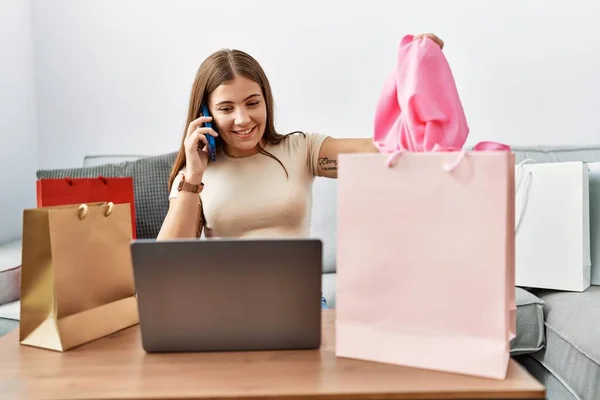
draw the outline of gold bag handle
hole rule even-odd
[[[89,206],[86,204],[81,204],[79,207],[79,218],[82,219],[86,216],[89,210]],[[103,203],[107,206],[107,208],[104,214],[107,218],[112,212],[114,207],[114,203],[112,202],[105,202],[107,203]]]

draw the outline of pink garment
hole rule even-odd
[[[439,151],[457,151],[462,149],[469,133],[469,128],[450,67],[440,47],[432,40],[428,38],[413,40],[414,35],[406,35],[401,40],[398,51],[396,68],[386,81],[376,108],[374,126],[374,143],[381,153],[390,153],[400,151],[422,152]]]

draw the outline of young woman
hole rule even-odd
[[[258,62],[248,54],[237,50],[221,50],[208,57],[200,66],[192,87],[186,126],[178,156],[173,165],[169,181],[170,191],[170,207],[156,240],[200,237],[203,230],[206,237],[309,237],[312,200],[312,185],[315,176],[337,178],[337,160],[340,153],[377,152],[370,137],[362,139],[339,139],[316,133],[293,132],[284,136],[275,130],[273,98],[268,79]],[[215,161],[209,161],[206,134],[214,137],[217,149]],[[416,35],[415,40],[433,40],[443,48],[443,42],[433,34]],[[210,116],[201,116],[204,103],[208,106]],[[325,299],[321,296],[321,308],[328,308]],[[216,129],[204,127],[210,121]]]
[[[192,87],[186,126],[179,153],[172,168],[170,179],[170,207],[156,240],[199,237],[203,230],[206,237],[308,237],[312,199],[312,184],[315,176],[337,178],[337,155],[344,153],[377,152],[371,137],[360,139],[339,139],[316,133],[293,132],[284,136],[275,130],[273,98],[268,79],[258,62],[248,54],[237,50],[221,50],[209,56],[200,66]],[[214,136],[217,146],[216,161],[209,161],[207,149],[208,141],[206,135]],[[415,40],[433,40],[443,49],[443,42],[434,34],[415,35]],[[207,105],[211,116],[201,116],[203,103]],[[216,129],[204,127],[210,121]]]

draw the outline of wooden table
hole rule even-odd
[[[545,389],[518,364],[511,360],[507,380],[500,381],[348,359],[336,358],[334,351],[335,311],[329,310],[323,313],[323,344],[319,351],[280,351],[225,353],[146,354],[141,347],[139,325],[63,353],[23,346],[18,343],[18,332],[14,331],[0,339],[0,397],[13,400],[26,399],[220,399],[243,398],[261,399],[274,398],[298,399],[302,398],[353,399],[545,399]]]

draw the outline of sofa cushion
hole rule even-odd
[[[49,170],[37,170],[37,179],[48,178],[62,178],[66,177],[79,178],[103,176],[108,177],[132,177],[134,186],[134,197],[136,213],[136,229],[137,237],[141,239],[148,238],[156,238],[161,227],[169,206],[168,193],[169,195],[168,180],[169,174],[177,153],[173,152],[156,156],[145,157],[132,161],[127,161],[115,164],[108,164],[78,168]]]
[[[15,321],[20,321],[20,300],[12,302],[0,306],[0,318],[7,319]]]
[[[10,332],[15,329],[19,326],[19,321],[17,321],[9,319],[0,318],[0,337]]]
[[[512,355],[517,355],[533,353],[542,349],[545,343],[543,301],[523,288],[516,287],[516,300],[517,310],[516,321],[517,329],[516,336],[511,342],[510,346]]]
[[[127,161],[135,161],[146,157],[148,156],[142,155],[132,155],[134,154],[126,155],[118,155],[112,154],[110,155],[88,155],[84,157],[83,165],[84,167],[95,166],[99,166],[107,164],[116,164],[121,163]]]
[[[20,296],[21,268],[21,239],[4,244],[0,246],[0,305],[12,302],[18,300]]]
[[[577,398],[585,400],[597,399],[600,392],[600,323],[600,286],[591,286],[583,293],[545,290],[535,290],[534,293],[545,302],[544,306],[546,333],[546,349],[532,355],[548,370],[556,376]]]
[[[336,290],[335,281],[336,277],[336,273],[322,273],[322,294],[325,298],[327,302],[328,308],[335,308],[336,304],[336,295],[335,297]]]
[[[554,375],[542,365],[531,355],[523,355],[514,357],[516,361],[526,368],[528,372],[544,385],[546,390],[546,399],[569,400],[580,400]]]
[[[19,326],[20,312],[20,301],[16,301],[6,304],[0,306],[0,336],[4,335]]]
[[[337,183],[335,179],[322,178],[318,178],[314,181],[313,190],[313,200],[311,220],[311,236],[322,240],[323,246],[323,271],[326,273],[332,273],[336,271],[336,246],[337,228],[336,224],[337,218]]]
[[[533,147],[519,146],[512,146],[512,150],[515,155],[515,162],[519,162],[527,158],[535,160],[539,163],[546,162],[562,162],[571,161],[594,162],[600,162],[600,146],[593,146],[585,147],[579,146],[575,147],[565,146],[537,146]]]

